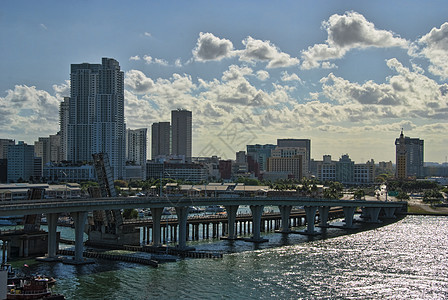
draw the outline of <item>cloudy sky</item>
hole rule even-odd
[[[125,115],[128,128],[149,128],[153,122],[169,121],[171,109],[184,108],[193,111],[193,156],[217,155],[233,159],[235,151],[245,150],[245,144],[275,144],[277,138],[311,138],[312,158],[321,159],[323,154],[331,154],[335,160],[347,152],[355,162],[364,162],[372,158],[376,161],[395,161],[395,139],[403,128],[406,136],[425,139],[425,161],[445,162],[448,155],[448,3],[444,1],[197,1],[33,1],[5,0],[0,3],[0,138],[9,138],[32,143],[40,136],[47,136],[58,131],[58,108],[63,96],[69,96],[70,63],[101,63],[102,56],[118,59],[125,74]]]

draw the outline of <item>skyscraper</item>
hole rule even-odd
[[[156,156],[163,155],[167,156],[171,154],[170,146],[171,136],[171,131],[170,122],[160,122],[158,123],[153,123],[151,130],[152,130],[151,137],[152,137],[151,142],[151,159],[155,159]]]
[[[59,117],[61,142],[61,160],[67,160],[68,131],[69,117],[69,104],[70,98],[68,97],[64,97],[64,101],[60,103]]]
[[[424,140],[417,138],[404,137],[403,131],[401,131],[400,137],[395,140],[396,150],[396,177],[401,179],[409,177],[424,177],[424,171],[423,167],[424,163]]]
[[[190,111],[178,109],[171,112],[172,136],[172,155],[184,155],[186,159],[190,160],[192,155],[192,112]]]
[[[137,165],[141,166],[141,178],[144,179],[146,178],[146,171],[147,149],[147,128],[143,128],[139,129],[131,130],[133,129],[127,129],[126,141],[127,149],[126,153],[127,153],[126,157],[127,161],[130,161]]]
[[[124,99],[124,74],[120,69],[119,63],[115,60],[110,58],[102,58],[102,64],[94,64],[84,63],[71,65],[71,89],[69,105],[69,117],[67,147],[67,159],[73,162],[92,162],[92,153],[108,153],[114,179],[122,178],[125,164],[125,146]]]

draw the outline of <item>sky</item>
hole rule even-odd
[[[193,156],[217,156],[234,159],[236,151],[245,150],[247,144],[275,144],[278,138],[311,138],[311,157],[318,160],[326,153],[336,160],[345,153],[358,164],[370,160],[395,162],[395,140],[403,128],[405,136],[423,139],[425,144],[425,162],[446,162],[448,154],[448,1],[340,1],[334,0],[312,1],[108,1],[38,1],[2,0],[0,7],[0,137],[24,141],[31,144],[39,138],[59,132],[59,104],[70,92],[70,63],[101,63],[101,57],[116,58],[125,74],[125,115],[127,128],[150,128],[153,122],[170,121],[170,111],[179,108],[191,110],[193,115]]]

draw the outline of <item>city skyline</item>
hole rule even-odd
[[[320,159],[325,153],[339,158],[347,152],[356,162],[377,161],[395,161],[395,141],[403,127],[406,136],[417,137],[425,141],[425,162],[445,162],[447,157],[448,103],[448,66],[444,60],[448,51],[448,24],[445,12],[448,5],[442,2],[404,2],[324,1],[318,5],[310,1],[287,1],[275,4],[265,1],[252,6],[244,2],[229,1],[226,5],[196,1],[187,4],[174,2],[158,3],[137,1],[134,6],[118,2],[98,1],[94,3],[66,4],[50,1],[43,3],[6,1],[1,4],[0,32],[5,46],[0,51],[2,55],[0,85],[1,137],[33,144],[38,138],[56,134],[59,129],[59,105],[70,93],[69,64],[98,63],[101,57],[110,57],[117,60],[125,74],[125,119],[128,129],[149,128],[153,123],[168,120],[171,111],[182,108],[193,112],[193,156],[216,155],[232,159],[237,151],[245,150],[247,144],[273,144],[278,139],[311,139],[311,158]]]

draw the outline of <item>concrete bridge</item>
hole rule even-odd
[[[406,203],[402,202],[367,201],[363,200],[340,200],[300,197],[207,197],[203,198],[197,197],[174,197],[117,198],[57,199],[50,199],[4,202],[0,206],[0,216],[24,215],[46,213],[48,225],[48,250],[47,259],[56,259],[57,246],[56,231],[58,217],[59,213],[70,213],[74,221],[75,227],[75,254],[73,263],[83,263],[83,233],[89,211],[140,208],[150,208],[153,221],[152,240],[155,247],[161,245],[161,218],[164,207],[175,207],[179,226],[179,235],[177,248],[181,250],[188,250],[186,245],[187,235],[186,229],[189,206],[199,206],[222,205],[226,208],[228,223],[228,239],[236,239],[235,228],[235,223],[237,211],[240,205],[246,205],[250,207],[253,221],[253,236],[248,241],[257,243],[268,241],[261,236],[260,224],[264,206],[278,206],[281,214],[281,233],[291,233],[290,214],[293,206],[303,206],[306,214],[307,227],[303,234],[316,234],[314,221],[316,216],[316,212],[319,211],[321,226],[328,226],[328,213],[331,207],[343,207],[345,222],[344,228],[353,228],[353,218],[356,208],[362,208],[364,214],[370,222],[379,222],[378,218],[382,209],[386,218],[393,218],[397,209],[401,209]]]

